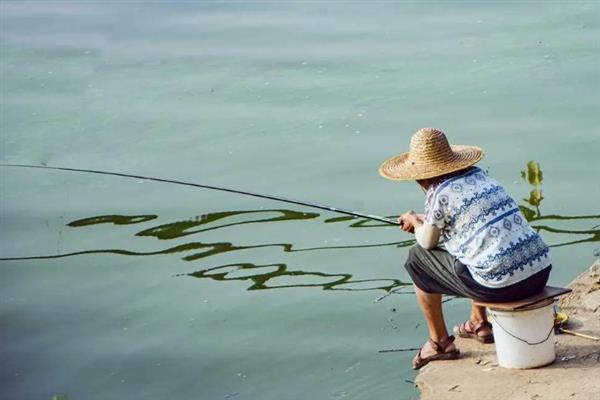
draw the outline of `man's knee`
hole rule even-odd
[[[423,249],[419,244],[415,244],[409,248],[409,257],[413,256],[413,257],[415,256],[423,250]]]
[[[416,244],[409,248],[408,255],[406,261],[404,265],[407,271],[411,272],[412,271],[416,269],[418,261],[418,255],[422,249],[418,244]]]
[[[407,262],[415,261],[420,259],[422,255],[422,252],[427,251],[420,246],[421,245],[415,244],[409,248],[407,260]]]

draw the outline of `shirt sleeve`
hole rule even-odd
[[[425,204],[425,208],[424,212],[425,216],[424,222],[434,226],[441,230],[444,229],[446,220],[446,213],[448,202],[448,195],[441,193],[433,193],[428,199]]]

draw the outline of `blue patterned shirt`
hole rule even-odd
[[[425,205],[425,222],[436,226],[442,230],[442,236],[446,250],[467,266],[474,279],[483,286],[494,288],[504,287],[520,281],[549,266],[551,261],[548,247],[525,219],[515,202],[496,181],[491,178],[480,168],[474,167],[463,173],[451,177],[428,189]]]

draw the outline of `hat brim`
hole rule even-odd
[[[383,162],[379,168],[379,174],[385,178],[398,181],[427,179],[453,172],[463,169],[475,164],[483,158],[485,154],[484,150],[476,146],[460,145],[450,145],[453,155],[441,161],[426,163],[414,163],[408,160],[409,152],[399,154]]]

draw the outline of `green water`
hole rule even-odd
[[[600,238],[599,134],[598,130],[600,9],[597,2],[453,3],[331,2],[282,3],[276,2],[1,2],[0,7],[1,134],[0,162],[41,164],[120,171],[273,193],[387,216],[422,207],[422,194],[415,184],[389,182],[377,176],[379,162],[406,148],[411,134],[423,125],[443,128],[454,143],[477,144],[488,151],[481,165],[506,186],[553,249],[553,284],[565,285],[593,262]],[[402,266],[412,236],[394,228],[311,209],[248,197],[137,180],[52,171],[0,168],[0,399],[49,399],[56,395],[74,399],[331,399],[416,398],[410,352],[378,353],[381,349],[419,346],[427,335]],[[469,302],[454,299],[444,304],[448,325],[464,320]],[[399,292],[376,301],[392,289]]]

